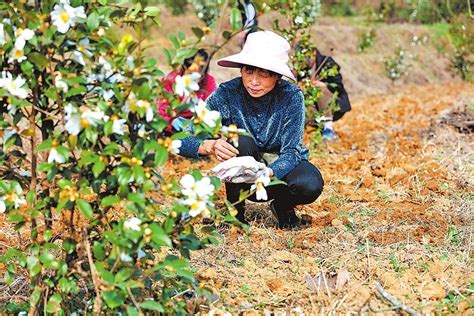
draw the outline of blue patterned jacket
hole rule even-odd
[[[260,98],[254,98],[249,95],[243,86],[241,76],[221,84],[207,100],[208,107],[221,113],[223,125],[235,124],[239,128],[245,129],[254,139],[261,152],[277,153],[280,157],[269,165],[277,178],[281,179],[291,171],[303,160],[309,160],[309,150],[303,146],[303,139],[305,116],[304,96],[299,87],[285,80],[279,80],[273,90]],[[183,139],[180,154],[186,157],[199,158],[198,149],[203,140],[192,135]]]

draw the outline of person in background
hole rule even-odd
[[[249,34],[256,31],[258,27],[257,12],[255,7],[251,0],[237,0],[237,7],[241,13],[242,25],[243,31],[241,37],[241,47],[243,46]]]
[[[169,73],[163,80],[163,85],[166,92],[172,92],[177,76],[181,76],[193,73],[200,73],[201,77],[199,80],[199,89],[196,93],[196,97],[205,101],[209,96],[217,87],[214,77],[208,73],[209,63],[209,57],[207,51],[203,49],[199,49],[195,55],[189,58],[185,59],[181,69]],[[173,134],[182,130],[183,121],[189,119],[193,116],[193,112],[189,109],[183,111],[179,113],[170,113],[170,106],[169,101],[163,98],[159,98],[157,101],[158,114],[168,121],[168,125],[165,129],[165,134]]]
[[[322,94],[316,105],[316,110],[324,115],[316,119],[319,122],[323,122],[323,129],[322,133],[323,139],[329,140],[333,140],[336,138],[336,134],[334,130],[333,123],[343,117],[343,115],[351,110],[351,107],[349,97],[343,83],[343,78],[340,72],[340,67],[331,56],[323,55],[320,51],[315,48],[313,53],[314,57],[308,60],[306,64],[310,71],[307,77],[301,77],[297,75],[297,80],[301,81],[309,76],[314,85],[322,89]],[[337,92],[336,102],[337,106],[337,110],[333,111],[330,106],[331,99],[333,98]],[[331,73],[330,69],[334,69],[336,73],[335,74]]]
[[[221,67],[240,68],[240,76],[221,84],[207,100],[209,109],[220,112],[223,126],[235,125],[249,133],[250,137],[240,135],[236,148],[224,138],[204,140],[194,136],[183,138],[179,154],[186,157],[197,158],[205,156],[214,156],[219,161],[225,161],[237,156],[250,156],[259,161],[273,153],[274,161],[267,161],[265,173],[287,183],[267,187],[267,199],[272,200],[270,207],[277,220],[279,228],[294,228],[308,223],[306,219],[296,216],[295,206],[312,203],[319,197],[323,190],[324,182],[320,172],[309,160],[309,151],[303,144],[305,117],[304,97],[300,87],[281,78],[284,76],[296,80],[288,65],[290,46],[284,38],[270,31],[259,31],[250,33],[240,53],[220,59],[217,63]],[[240,192],[250,190],[251,183],[226,183],[226,193],[228,201],[235,204],[237,211],[236,218],[245,224],[245,201],[239,201]],[[256,201],[256,195],[254,194],[248,199]]]

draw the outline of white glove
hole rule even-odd
[[[268,173],[268,169],[265,164],[257,161],[251,156],[244,156],[240,157],[234,157],[223,162],[214,167],[212,171],[214,175],[224,182],[237,183],[254,183],[258,179],[260,175]]]

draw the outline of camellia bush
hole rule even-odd
[[[216,209],[214,192],[221,186],[218,180],[195,171],[178,179],[164,179],[160,172],[170,155],[178,153],[185,133],[165,137],[163,131],[168,123],[156,113],[156,98],[167,98],[171,117],[188,108],[195,110],[192,132],[196,135],[225,135],[233,139],[240,130],[229,127],[222,128],[218,113],[207,109],[204,103],[194,97],[199,73],[178,76],[172,93],[166,92],[160,81],[163,75],[155,60],[144,58],[145,35],[149,26],[159,22],[159,8],[147,5],[145,0],[126,1],[122,3],[99,0],[18,1],[0,3],[0,60],[2,67],[0,78],[1,113],[0,192],[0,210],[22,235],[30,231],[30,243],[11,249],[0,258],[6,267],[5,280],[12,283],[18,275],[27,275],[31,283],[29,314],[55,313],[66,314],[73,312],[99,314],[107,310],[134,315],[151,311],[175,314],[195,312],[184,301],[207,293],[195,279],[189,261],[191,251],[200,249],[217,242],[214,226],[201,224],[203,218],[209,218],[213,223],[237,221],[228,211]],[[166,51],[170,64],[176,67],[195,54],[203,32],[196,28],[197,40],[185,40],[180,32],[173,49]],[[120,32],[118,26],[127,26]]]

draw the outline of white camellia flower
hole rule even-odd
[[[4,202],[3,197],[0,197],[0,213],[4,213],[6,210],[6,206]]]
[[[192,217],[195,217],[201,214],[204,218],[209,217],[210,213],[208,209],[208,205],[207,205],[206,201],[199,200],[193,199],[192,198],[182,202],[186,205],[189,205],[190,207],[189,215]]]
[[[20,194],[21,196],[23,192],[21,189],[17,189],[16,191],[16,195],[14,192],[13,194],[13,198],[14,208],[16,209],[20,207],[21,205],[25,205],[27,204],[26,199],[19,197]]]
[[[192,175],[187,174],[181,178],[180,183],[183,188],[182,191],[183,194],[189,197],[207,198],[214,193],[214,187],[211,183],[210,177],[204,177],[200,180],[196,181]]]
[[[188,74],[181,76],[180,75],[176,76],[175,81],[175,93],[182,97],[187,97],[189,96],[191,91],[197,91],[199,90],[199,86],[198,81],[200,79],[201,75],[200,73],[194,72],[195,73]]]
[[[268,200],[268,196],[266,191],[265,188],[271,181],[270,177],[268,175],[264,174],[265,175],[261,175],[251,187],[251,191],[252,190],[256,189],[256,199],[259,200]]]
[[[11,94],[19,98],[24,99],[28,96],[28,92],[27,91],[23,86],[26,82],[27,81],[20,76],[19,76],[15,79],[13,79],[11,73],[7,72],[6,75],[7,77],[2,80],[1,86],[5,87],[8,91]]]
[[[68,1],[62,1],[61,4],[56,4],[52,13],[51,11],[51,18],[53,25],[57,27],[58,32],[64,34],[68,31],[70,27],[74,27],[77,22],[81,19],[85,19],[87,17],[84,12],[84,7],[80,6],[75,8],[69,5]]]
[[[304,18],[300,16],[297,16],[294,21],[296,25],[297,24],[303,24],[304,22]]]
[[[77,108],[70,104],[65,105],[65,127],[66,131],[72,135],[78,135],[82,129],[91,126],[96,126],[101,123],[108,121],[109,117],[101,110],[91,110],[89,109],[81,113]]]
[[[78,135],[81,129],[80,120],[81,120],[79,110],[71,104],[70,103],[65,106],[65,128],[68,133],[72,135]]]
[[[48,163],[55,162],[60,163],[60,164],[65,162],[65,157],[59,154],[56,148],[57,147],[52,147],[49,153],[48,158]]]
[[[33,38],[34,37],[34,33],[32,30],[28,29],[17,28],[15,31],[15,48],[22,51],[27,41]]]
[[[198,197],[202,198],[207,197],[213,195],[214,191],[214,185],[211,184],[211,179],[208,177],[203,177],[202,179],[196,182],[196,189],[195,191]]]
[[[135,217],[134,217],[127,219],[124,223],[124,229],[129,230],[140,231],[140,226],[142,222],[139,218]]]
[[[9,59],[8,58],[8,63],[12,63],[12,62],[16,61],[19,63],[20,63],[27,59],[22,50],[20,50],[15,47],[14,47],[11,52],[11,55]]]
[[[113,119],[112,132],[113,133],[120,135],[124,135],[124,134],[127,130],[127,126],[124,124],[128,121],[124,119],[120,119],[116,118],[118,119]]]
[[[123,262],[132,262],[133,260],[134,259],[127,254],[123,253],[121,253],[120,256],[120,260]]]
[[[68,87],[67,83],[63,80],[62,81],[62,77],[61,73],[57,73],[59,74],[55,77],[55,87],[62,91],[67,92],[69,87]]]
[[[153,116],[154,116],[153,110],[149,102],[144,100],[139,100],[136,102],[136,106],[140,108],[145,108],[146,110],[146,121],[149,122],[153,120]]]
[[[91,54],[92,46],[91,47],[90,44],[89,38],[84,38],[79,41],[79,42],[77,46],[77,50],[75,50],[72,54],[72,59],[82,65],[85,65],[85,61],[83,56],[85,55],[89,57],[93,56],[92,52]]]
[[[220,113],[217,111],[209,110],[206,105],[206,102],[202,100],[199,100],[197,105],[195,106],[194,110],[200,120],[210,127],[212,128],[216,126],[216,122],[220,117]]]
[[[16,134],[17,134],[17,130],[11,127],[7,127],[2,130],[3,133],[1,133],[2,135],[0,139],[1,141],[0,143],[3,144],[11,137]]]
[[[92,110],[88,109],[81,113],[81,126],[84,127],[88,127],[89,125],[96,126],[100,123],[105,121],[106,122],[108,121],[109,117],[101,110]]]
[[[4,24],[2,23],[0,23],[0,45],[4,45],[6,42],[6,35],[4,29]]]
[[[137,133],[140,138],[142,138],[146,137],[147,133],[145,127],[145,125],[141,124],[139,124],[138,127],[138,131]]]
[[[103,97],[105,101],[109,101],[115,94],[113,90],[111,89],[103,91]]]
[[[174,140],[171,142],[170,151],[171,153],[175,154],[179,154],[179,149],[182,145],[182,141],[180,140]]]

